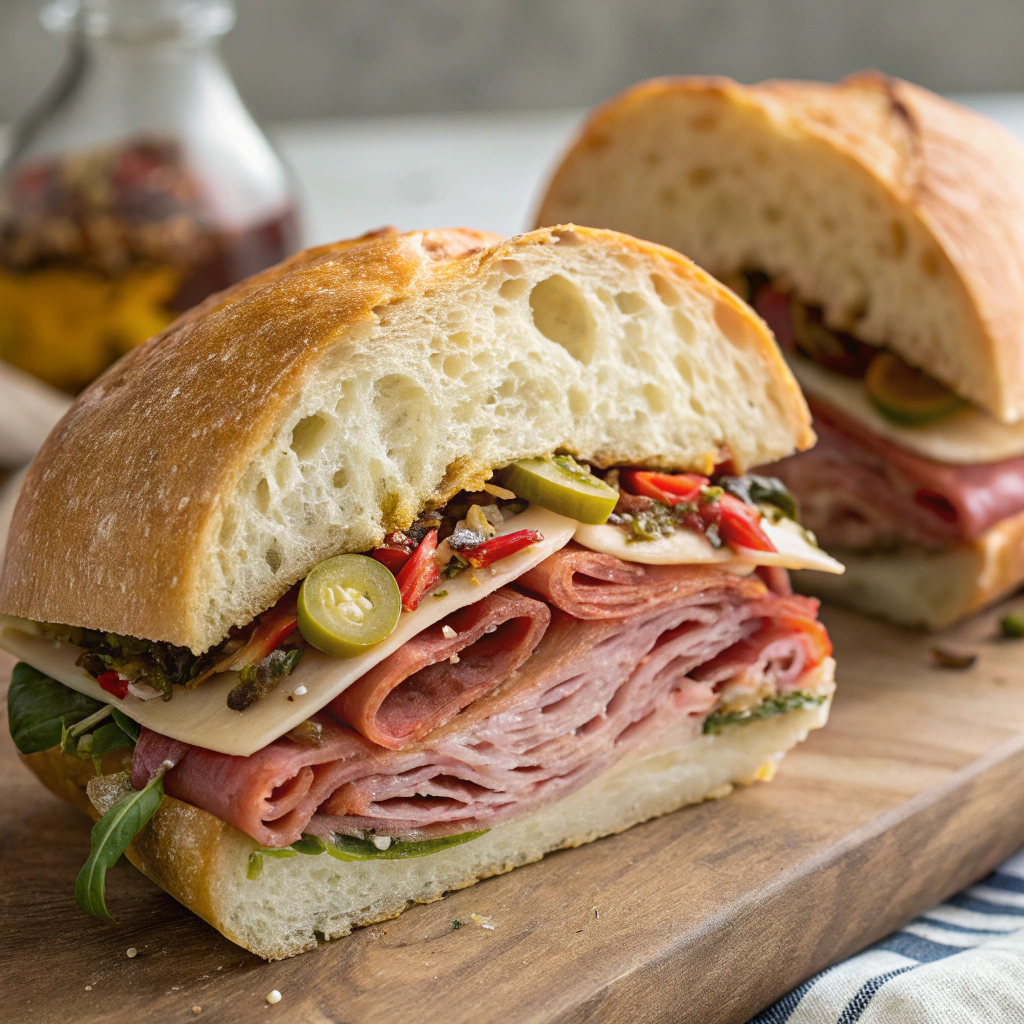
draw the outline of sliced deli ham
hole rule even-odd
[[[982,465],[952,465],[923,458],[877,436],[823,402],[810,399],[819,440],[814,449],[776,464],[772,469],[801,499],[805,522],[822,544],[863,550],[904,542],[937,548],[978,537],[1001,520],[1024,510],[1024,458]]]
[[[550,611],[546,604],[504,587],[421,632],[355,682],[329,705],[334,716],[380,746],[395,750],[410,744],[442,725],[521,665],[535,649],[550,621]]]
[[[165,792],[214,813],[267,846],[284,846],[308,832],[326,837],[335,832],[360,835],[366,832],[415,839],[491,827],[567,795],[660,731],[673,727],[696,731],[718,700],[723,655],[733,650],[732,675],[754,664],[779,665],[780,679],[791,688],[827,655],[827,642],[814,629],[815,602],[772,594],[756,577],[737,578],[718,568],[700,567],[701,583],[675,592],[674,600],[654,604],[631,616],[583,621],[557,610],[535,652],[502,683],[476,700],[448,723],[401,750],[389,750],[371,742],[323,711],[314,718],[321,727],[321,745],[309,748],[284,737],[245,759],[189,747],[164,777]],[[133,761],[132,784],[142,786],[164,750],[164,737],[143,729]]]
[[[572,541],[519,578],[518,584],[541,595],[553,605],[580,619],[618,618],[692,598],[707,586],[710,578],[716,586],[734,590],[738,595],[759,593],[759,583],[751,578],[715,571],[709,578],[707,565],[649,565],[624,561],[614,556],[591,551]]]

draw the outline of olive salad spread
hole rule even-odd
[[[799,519],[796,501],[778,479],[756,475],[719,475],[714,482],[704,475],[615,468],[598,473],[567,455],[519,460],[496,474],[497,483],[485,483],[480,491],[459,493],[440,509],[426,511],[409,529],[388,534],[380,546],[364,554],[339,554],[320,563],[298,584],[247,627],[235,627],[223,642],[200,655],[174,644],[67,626],[42,624],[43,633],[83,649],[76,662],[113,696],[171,699],[176,685],[190,690],[218,671],[238,671],[239,680],[226,699],[232,710],[244,711],[295,669],[307,644],[341,659],[359,655],[391,634],[403,612],[413,612],[425,598],[445,596],[444,582],[465,571],[487,567],[543,539],[537,530],[513,530],[496,536],[496,528],[534,504],[586,524],[620,526],[630,544],[661,538],[681,529],[698,532],[715,548],[776,550],[761,525],[761,517]]]

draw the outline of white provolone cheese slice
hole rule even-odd
[[[450,580],[442,576],[414,612],[403,612],[396,627],[389,637],[364,654],[348,659],[332,657],[308,646],[297,668],[274,689],[245,711],[237,713],[226,706],[227,695],[238,681],[238,673],[220,673],[189,692],[176,686],[171,700],[142,700],[131,694],[119,701],[101,688],[95,679],[74,664],[81,650],[73,645],[37,635],[34,624],[6,617],[0,630],[0,647],[67,686],[114,706],[142,725],[179,740],[229,754],[247,756],[267,745],[321,709],[362,675],[418,633],[461,607],[467,606],[514,580],[570,541],[578,522],[533,505],[497,528],[498,535],[525,529],[541,531],[543,540],[484,569],[468,569]],[[294,692],[304,686],[305,693]]]
[[[725,568],[738,568],[759,565],[770,565],[793,569],[805,568],[840,574],[845,571],[843,565],[809,541],[796,523],[783,518],[774,524],[762,519],[761,525],[777,550],[769,553],[745,548],[735,552],[724,546],[716,549],[700,534],[690,529],[680,529],[667,536],[648,541],[630,542],[626,531],[615,525],[578,525],[573,539],[584,547],[629,561],[647,564],[720,564]]]
[[[1024,455],[1024,420],[1012,425],[1003,423],[976,406],[969,405],[939,422],[917,426],[904,426],[893,422],[881,414],[869,400],[862,381],[829,371],[803,356],[787,355],[788,360],[801,387],[809,396],[818,398],[876,434],[906,450],[930,459],[953,464],[976,464],[996,462]]]

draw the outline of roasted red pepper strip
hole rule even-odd
[[[297,626],[297,589],[294,589],[279,600],[277,604],[259,617],[259,623],[247,642],[245,647],[224,659],[215,667],[215,671],[220,671],[223,661],[228,661],[231,667],[238,670],[248,665],[257,663],[277,648]]]
[[[248,665],[256,664],[273,651],[297,628],[297,586],[280,599],[278,603],[262,614],[243,648],[220,658],[213,666],[189,682],[189,688],[196,686],[210,676],[230,669],[239,670]]]
[[[762,528],[757,510],[729,494],[723,493],[717,499],[699,503],[699,514],[707,525],[717,525],[722,539],[731,549],[744,548],[758,551],[775,552],[776,548]]]
[[[412,611],[416,609],[425,593],[438,579],[441,571],[434,558],[437,545],[438,530],[434,529],[428,532],[416,549],[396,576],[402,599],[402,608],[406,611]]]
[[[380,547],[372,550],[372,557],[378,561],[391,571],[396,576],[409,559],[411,557],[409,553],[399,548],[385,547]]]
[[[109,670],[100,674],[97,678],[97,682],[102,689],[119,699],[123,700],[126,696],[128,692],[128,680],[122,679],[116,671]]]
[[[472,549],[460,553],[474,568],[482,568],[519,551],[543,539],[543,535],[539,531],[527,530],[519,530],[503,536],[496,537]]]
[[[709,485],[708,477],[696,474],[673,474],[635,470],[621,470],[619,476],[620,484],[630,493],[649,497],[670,507],[683,502],[693,501],[699,494],[701,487]]]

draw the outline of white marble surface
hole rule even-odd
[[[532,215],[547,177],[584,115],[580,110],[537,113],[425,116],[397,118],[335,120],[278,125],[271,133],[299,181],[305,212],[305,234],[308,245],[348,237],[391,223],[402,230],[463,226],[486,229],[509,235],[532,226]],[[978,94],[958,98],[995,118],[1024,138],[1024,94]]]

